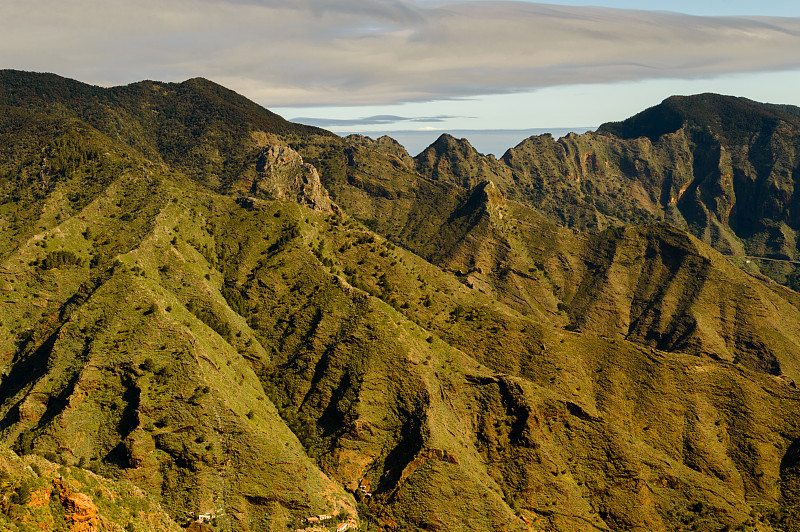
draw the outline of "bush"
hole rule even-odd
[[[53,252],[49,252],[45,258],[41,262],[39,267],[43,270],[48,270],[72,265],[79,266],[83,266],[83,261],[72,252],[68,251],[55,251]]]
[[[223,321],[209,309],[203,308],[200,303],[191,300],[187,305],[187,309],[199,319],[217,333],[228,342],[232,342],[231,330],[229,324]]]
[[[236,287],[226,283],[226,284],[222,289],[222,295],[232,310],[233,310],[243,317],[247,317],[247,306],[240,292]]]
[[[14,504],[23,505],[27,504],[30,500],[31,494],[31,488],[30,484],[26,481],[21,484],[16,490],[12,497],[12,501]]]

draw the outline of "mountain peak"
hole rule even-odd
[[[445,133],[415,158],[417,171],[437,181],[446,181],[468,189],[472,188],[483,181],[495,179],[503,181],[506,176],[507,168],[502,165],[493,157],[483,156],[465,139],[458,139],[449,134]]]
[[[447,133],[443,133],[430,145],[428,149],[432,149],[439,153],[453,149],[457,149],[463,153],[478,153],[466,138],[457,138]]]
[[[800,108],[784,105],[764,104],[745,98],[709,93],[687,96],[671,96],[655,106],[647,109],[621,122],[611,122],[603,124],[597,129],[598,133],[610,134],[625,139],[647,137],[654,143],[663,135],[675,132],[688,125],[700,128],[733,140],[743,138],[767,128],[772,129],[781,122],[788,123],[800,128]]]

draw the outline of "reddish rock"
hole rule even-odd
[[[47,407],[40,399],[33,394],[32,394],[19,404],[19,416],[21,421],[30,421],[34,422],[39,420],[46,411]]]
[[[48,505],[50,501],[51,494],[50,490],[46,489],[39,489],[41,490],[32,491],[31,494],[30,499],[28,503],[28,507],[33,508],[37,508]]]
[[[70,527],[70,532],[94,532],[98,530],[99,522],[98,511],[90,497],[82,493],[74,493],[65,485],[61,479],[57,478],[53,482],[54,487],[58,489],[59,493],[59,499],[64,509],[66,519]]]

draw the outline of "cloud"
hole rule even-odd
[[[320,118],[304,117],[297,117],[290,119],[290,121],[320,127],[348,127],[363,126],[386,125],[395,124],[403,122],[442,123],[450,119],[463,117],[452,116],[448,115],[442,115],[427,117],[405,117],[394,115],[373,115],[373,116],[351,119]]]
[[[800,69],[800,18],[698,17],[673,13],[546,5],[526,2],[378,0],[77,0],[0,0],[0,66],[30,70],[50,71],[92,83],[121,84],[148,78],[177,81],[201,75],[228,86],[268,107],[291,106],[380,104],[468,97],[579,83],[599,83],[660,78],[698,78],[732,73]]]

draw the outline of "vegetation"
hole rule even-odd
[[[83,261],[72,252],[70,251],[55,251],[53,252],[49,252],[41,262],[40,267],[44,270],[48,270],[73,265],[79,266],[83,265]]]
[[[0,522],[8,529],[71,529],[75,513],[61,487],[96,509],[95,529],[170,530],[200,518],[213,530],[320,530],[356,518],[360,530],[797,530],[800,519],[800,399],[794,384],[800,377],[800,299],[794,291],[770,282],[744,259],[775,250],[793,258],[791,216],[777,224],[786,195],[776,194],[772,210],[746,229],[723,201],[730,190],[690,184],[701,174],[721,186],[744,167],[726,132],[737,109],[695,114],[691,103],[669,103],[682,125],[648,114],[639,125],[560,139],[534,136],[498,160],[478,155],[467,142],[445,136],[415,159],[390,139],[342,138],[289,123],[205,80],[101,89],[47,75],[2,71],[0,228],[0,332],[3,374],[0,380],[0,443],[24,456],[0,450]],[[797,114],[787,109],[746,105],[767,117]],[[796,273],[776,267],[769,274],[796,285]],[[789,152],[766,151],[760,157],[790,164]],[[788,117],[780,134],[788,146],[797,138]],[[758,139],[750,136],[749,162],[767,165],[754,154]],[[268,152],[293,162],[266,161]],[[688,183],[681,201],[670,200]]]
[[[0,491],[4,501],[0,506],[0,526],[8,530],[41,530],[66,531],[80,529],[95,530],[113,527],[118,529],[176,531],[181,530],[158,506],[154,500],[128,482],[114,482],[78,468],[59,466],[33,454],[22,458],[7,449],[0,449]]]

